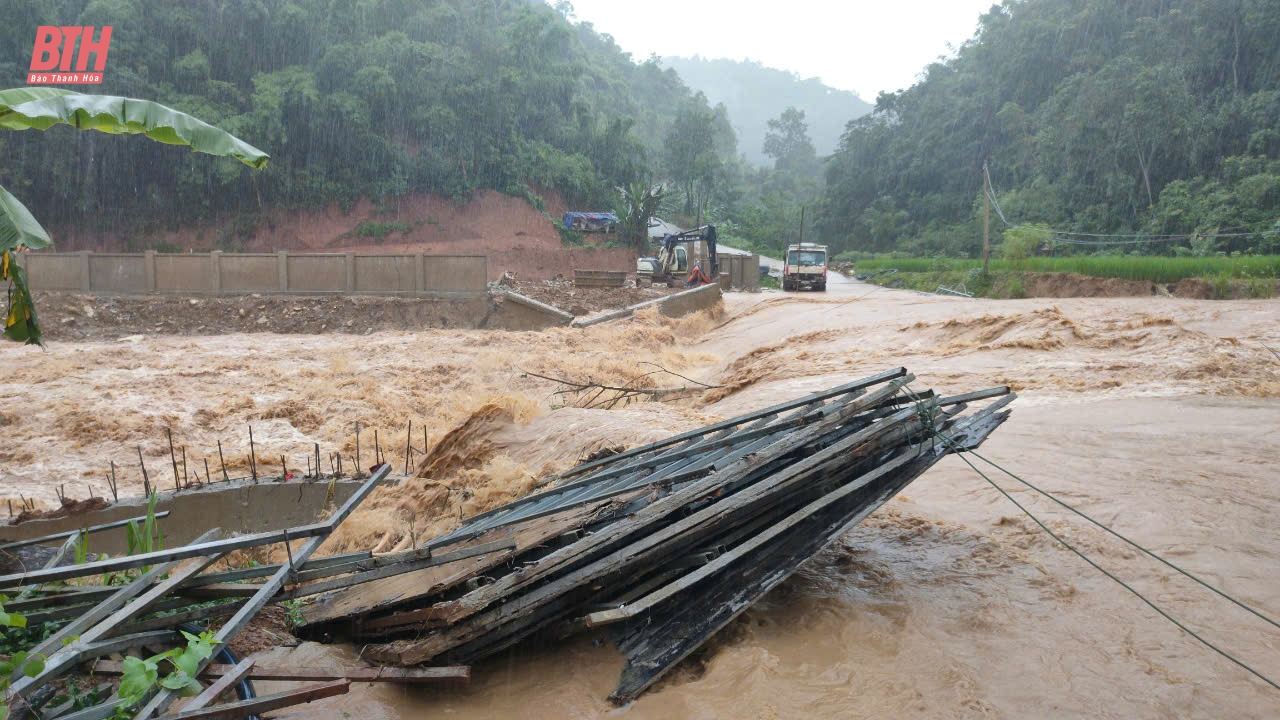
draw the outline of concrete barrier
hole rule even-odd
[[[186,295],[285,294],[348,294],[452,296],[483,296],[487,286],[487,259],[483,256],[404,254],[330,254],[312,253],[230,254],[217,251],[197,254],[168,254],[149,251],[135,254],[53,253],[21,253],[20,262],[27,268],[29,283],[34,290],[60,290],[122,295],[160,293]]]
[[[759,272],[760,264],[758,255],[746,255],[722,253],[720,259],[721,285],[726,289],[730,288],[749,291],[758,290],[760,286],[759,281]]]
[[[493,329],[518,330],[539,330],[553,327],[569,325],[574,319],[574,315],[551,306],[512,292],[495,290],[492,294],[491,307],[483,327]]]
[[[657,306],[661,314],[668,317],[678,317],[712,307],[722,299],[721,287],[717,284],[710,284],[693,289],[641,303],[621,309],[586,318],[575,319],[571,326],[582,328],[610,321],[629,317],[637,311],[645,308]]]
[[[327,481],[286,483],[235,481],[231,484],[216,483],[203,488],[175,493],[161,493],[156,511],[169,511],[171,515],[159,521],[167,548],[188,543],[210,528],[219,527],[228,535],[254,533],[318,522],[328,490]],[[138,497],[124,499],[99,511],[83,515],[45,520],[34,520],[18,525],[0,525],[0,543],[23,540],[146,515],[146,498]],[[89,551],[96,553],[123,554],[127,549],[124,529],[114,529],[92,534],[89,540]],[[335,484],[334,503],[341,504],[362,484],[357,480],[341,480]]]

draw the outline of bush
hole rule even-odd
[[[1001,247],[1001,254],[1002,258],[1011,262],[1016,267],[1021,266],[1027,259],[1036,255],[1040,249],[1041,245],[1051,238],[1049,227],[1041,226],[1022,227],[1008,228],[1004,233],[1004,240]]]
[[[387,236],[394,232],[399,232],[406,234],[412,231],[413,226],[406,222],[391,222],[383,223],[367,221],[361,221],[354,230],[354,236],[360,238],[373,238],[376,243],[381,244]],[[350,232],[343,237],[350,237]]]

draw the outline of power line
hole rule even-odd
[[[1277,690],[1280,690],[1280,685],[1242,661],[1212,643],[1163,610],[1137,590],[1101,566],[1055,532],[964,456],[972,451],[961,449],[955,441],[940,432],[926,418],[924,426],[951,447],[962,461],[1026,515],[1047,534],[1098,571],[1131,593],[1164,618],[1207,647]],[[1270,623],[1276,625],[1274,621],[1159,557],[1155,554],[1085,516],[1089,520],[1162,562]],[[917,400],[923,414],[923,401],[908,389],[904,388],[908,394]],[[1030,485],[1003,468],[998,468],[1025,484]],[[1054,498],[1057,502],[1073,510],[1070,506]],[[1050,494],[1037,488],[1032,488],[1046,495]],[[982,459],[996,467],[995,463]]]
[[[1017,507],[1050,536],[1101,573],[1131,593],[1164,618],[1207,647],[1279,691],[1280,685],[1234,656],[1210,642],[1167,613],[1133,587],[1102,567],[1071,544],[1048,528],[1045,524],[1015,499],[1003,488],[993,481],[965,457],[963,452],[957,454],[966,464],[1006,498]]]
[[[1154,559],[1280,630],[1280,623],[1182,568],[1100,522],[1048,492],[1040,488],[975,451],[967,451],[972,455],[1038,493],[1042,495],[1134,548]]]
[[[1277,234],[1277,231],[1261,231],[1222,233],[1158,234],[1132,233],[1092,233],[1032,227],[1010,222],[1004,214],[991,183],[989,172],[984,168],[985,180],[984,193],[991,202],[1002,222],[1009,228],[1043,233],[1054,236],[1055,241],[1063,244],[1097,246],[1106,245],[1141,244],[1175,242],[1179,240],[1249,237]],[[1078,239],[1079,238],[1097,238],[1112,239],[1095,241]]]

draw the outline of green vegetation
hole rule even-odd
[[[279,604],[285,609],[287,626],[291,631],[305,623],[305,618],[302,612],[302,609],[306,603],[305,599],[284,600]]]
[[[348,238],[353,236],[357,238],[371,238],[378,244],[383,243],[388,235],[394,232],[406,234],[413,230],[414,225],[407,222],[383,222],[361,221],[352,232],[344,233],[341,237]]]
[[[212,656],[217,646],[215,635],[211,630],[195,635],[182,630],[187,642],[186,647],[180,647],[146,658],[125,656],[119,694],[126,708],[136,705],[154,688],[158,686],[187,695],[197,694],[202,687],[196,679],[200,662]],[[166,663],[174,669],[163,677],[159,675],[161,663]]]
[[[342,2],[301,0],[233,6],[208,0],[183,3],[180,10],[159,12],[142,3],[59,0],[17,3],[0,26],[0,74],[18,78],[30,62],[31,35],[38,25],[114,25],[109,66],[99,92],[150,98],[194,114],[272,151],[272,164],[256,175],[229,161],[197,163],[162,148],[126,143],[94,143],[91,159],[65,128],[39,146],[29,132],[4,140],[0,181],[15,190],[44,182],[40,193],[30,195],[34,212],[107,232],[137,231],[139,225],[175,229],[189,223],[290,208],[428,192],[464,199],[479,187],[519,194],[519,185],[560,191],[575,208],[609,208],[616,187],[648,177],[659,164],[665,138],[679,112],[708,105],[655,60],[637,63],[608,37],[586,24],[570,23],[567,2],[558,11],[541,2]]]
[[[637,182],[619,189],[619,200],[615,209],[615,214],[619,219],[619,234],[623,243],[636,248],[643,254],[647,254],[648,246],[648,219],[656,213],[664,198],[664,189],[658,185]]]
[[[149,97],[212,120],[276,154],[259,174],[229,159],[200,164],[161,148],[125,143],[39,142],[36,133],[11,133],[0,142],[0,181],[30,197],[33,211],[93,230],[144,238],[197,221],[225,220],[236,228],[209,241],[222,248],[241,247],[268,211],[336,203],[347,209],[366,196],[386,210],[409,192],[438,193],[461,203],[484,187],[521,197],[545,213],[544,190],[558,191],[574,209],[611,209],[624,202],[618,188],[665,186],[657,214],[677,224],[716,223],[724,243],[776,256],[803,235],[839,251],[975,258],[982,248],[983,164],[988,161],[997,201],[991,215],[994,256],[1029,272],[1041,266],[1047,250],[1058,256],[1104,249],[1171,257],[1280,254],[1280,5],[1266,0],[1005,0],[982,16],[977,33],[949,58],[928,65],[911,88],[879,96],[870,115],[856,97],[755,64],[701,59],[638,62],[588,23],[575,22],[570,3],[463,1],[345,3],[315,0],[261,4],[231,12],[212,0],[184,3],[181,12],[155,12],[91,0],[23,3],[0,29],[0,72],[21,72],[34,25],[116,25],[103,92]],[[393,217],[353,231],[379,242],[406,226]],[[1165,280],[1183,270],[1131,271]],[[566,246],[584,241],[559,227]],[[835,149],[833,122],[845,128]]]
[[[145,516],[141,526],[134,520],[130,520],[126,526],[127,555],[144,554],[164,549],[164,537],[156,516],[159,497],[158,491],[153,491],[149,499]],[[138,573],[144,574],[150,570],[149,566],[143,566]],[[107,581],[103,584],[112,584]]]
[[[1071,273],[1095,277],[1145,281],[1166,284],[1189,278],[1215,278],[1224,277],[1229,279],[1280,278],[1280,255],[1264,256],[1210,257],[1090,256],[1047,258],[1030,258],[1023,260],[991,260],[990,267],[991,273],[1015,271]],[[894,269],[904,273],[965,272],[981,268],[981,261],[973,259],[921,258],[876,258],[857,260],[855,269],[859,274]]]
[[[1280,74],[1280,5],[1266,0],[1120,0],[1006,0],[983,16],[977,33],[948,60],[928,65],[917,85],[878,97],[874,113],[851,122],[828,166],[819,224],[823,237],[841,249],[976,258],[982,245],[982,165],[987,159],[1001,210],[1012,224],[1042,223],[1057,230],[1120,234],[1268,233],[1209,239],[1217,252],[1280,253]],[[1173,255],[1169,243],[1141,239],[1123,249]],[[993,244],[1000,244],[1004,223],[992,209]],[[1106,243],[1108,238],[1082,238],[1088,242]],[[1172,244],[1191,249],[1185,238]]]
[[[0,698],[8,688],[15,672],[32,678],[43,671],[47,657],[38,654],[33,657],[27,649],[44,639],[36,636],[44,632],[44,624],[38,628],[29,628],[26,617],[20,614],[5,612],[4,603],[10,598],[0,594],[0,628],[4,628],[0,635],[0,662]],[[0,720],[7,720],[10,710],[7,703],[0,703]]]

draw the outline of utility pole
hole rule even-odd
[[[805,206],[802,205],[800,219],[799,244],[803,244],[804,227],[805,213]]]
[[[990,198],[991,194],[989,174],[987,161],[984,161],[983,170],[984,202],[983,267],[983,275],[987,276],[990,252],[989,232],[990,224]]]

